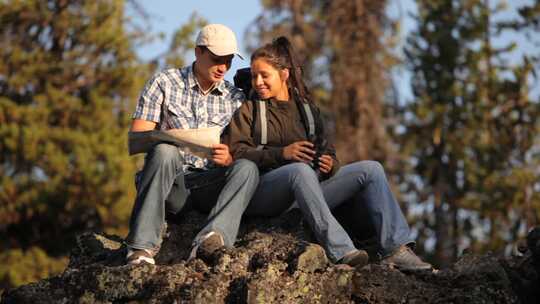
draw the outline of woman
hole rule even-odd
[[[332,214],[330,210],[351,199],[364,207],[373,223],[379,243],[381,262],[404,270],[431,269],[431,265],[420,260],[409,248],[413,243],[409,237],[409,228],[398,205],[389,188],[383,169],[379,163],[371,161],[353,163],[340,168],[332,145],[327,145],[322,121],[317,108],[312,102],[307,88],[301,76],[301,70],[291,45],[285,36],[256,50],[251,57],[251,68],[252,84],[257,96],[243,105],[235,114],[231,122],[229,144],[235,159],[246,158],[256,163],[261,172],[260,183],[246,211],[246,215],[267,216],[277,216],[287,209],[296,201],[310,227],[332,261],[358,267],[368,262],[367,252],[355,248],[350,238]],[[260,127],[256,128],[258,119],[260,125],[266,120],[266,139],[261,146]],[[263,110],[258,107],[260,100],[264,101]],[[312,132],[315,125],[315,134],[311,136]],[[259,118],[261,110],[265,114]],[[312,115],[305,114],[311,110]]]

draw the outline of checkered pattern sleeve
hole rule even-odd
[[[162,87],[160,84],[160,75],[158,74],[149,80],[142,91],[137,104],[136,109],[133,115],[132,119],[140,119],[153,122],[160,123],[161,108],[164,98],[164,92]]]
[[[233,107],[235,110],[239,108],[246,100],[245,94],[240,90],[235,88],[231,93],[231,99],[233,103]]]

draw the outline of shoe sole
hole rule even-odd
[[[145,263],[155,265],[155,260],[152,258],[141,256],[138,257],[133,259],[127,259],[127,263],[125,264],[132,265],[138,265],[142,263]]]
[[[379,265],[383,265],[388,267],[391,269],[395,269],[404,272],[425,272],[429,271],[433,272],[434,268],[433,267],[419,268],[405,268],[401,267],[394,263],[382,263]]]
[[[133,251],[128,253],[126,257],[126,264],[131,265],[138,265],[142,263],[146,263],[150,264],[155,265],[155,261],[153,257],[148,254],[142,254],[139,252]]]
[[[128,260],[127,265],[139,265],[144,263],[148,264],[155,265],[155,261],[153,259],[152,261],[145,259],[139,259],[135,260],[129,261]]]

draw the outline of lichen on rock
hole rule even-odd
[[[529,250],[522,256],[503,258],[490,254],[481,256],[467,255],[462,257],[451,267],[435,273],[421,273],[409,274],[374,263],[357,269],[344,265],[335,265],[328,260],[323,249],[312,241],[298,214],[292,213],[273,219],[252,219],[243,222],[240,236],[234,248],[223,248],[204,260],[198,259],[186,261],[191,241],[204,221],[204,215],[191,211],[168,223],[168,230],[160,252],[156,258],[157,265],[124,265],[125,248],[119,237],[93,233],[84,234],[78,237],[77,246],[73,249],[67,269],[60,275],[7,291],[3,294],[1,303],[536,303],[539,298],[538,283],[538,246],[540,238],[539,230],[533,231],[528,242],[537,251]]]

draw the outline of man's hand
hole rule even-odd
[[[326,174],[327,174],[332,170],[333,164],[333,160],[331,156],[329,155],[324,154],[319,157],[319,165],[320,171]]]
[[[306,141],[299,141],[291,144],[287,146],[283,149],[283,155],[284,159],[297,161],[307,163],[311,162],[316,152],[313,149],[314,145],[310,142]]]
[[[229,166],[233,161],[232,155],[230,154],[228,145],[222,144],[215,144],[211,146],[213,150],[212,159],[213,162],[220,166]]]

